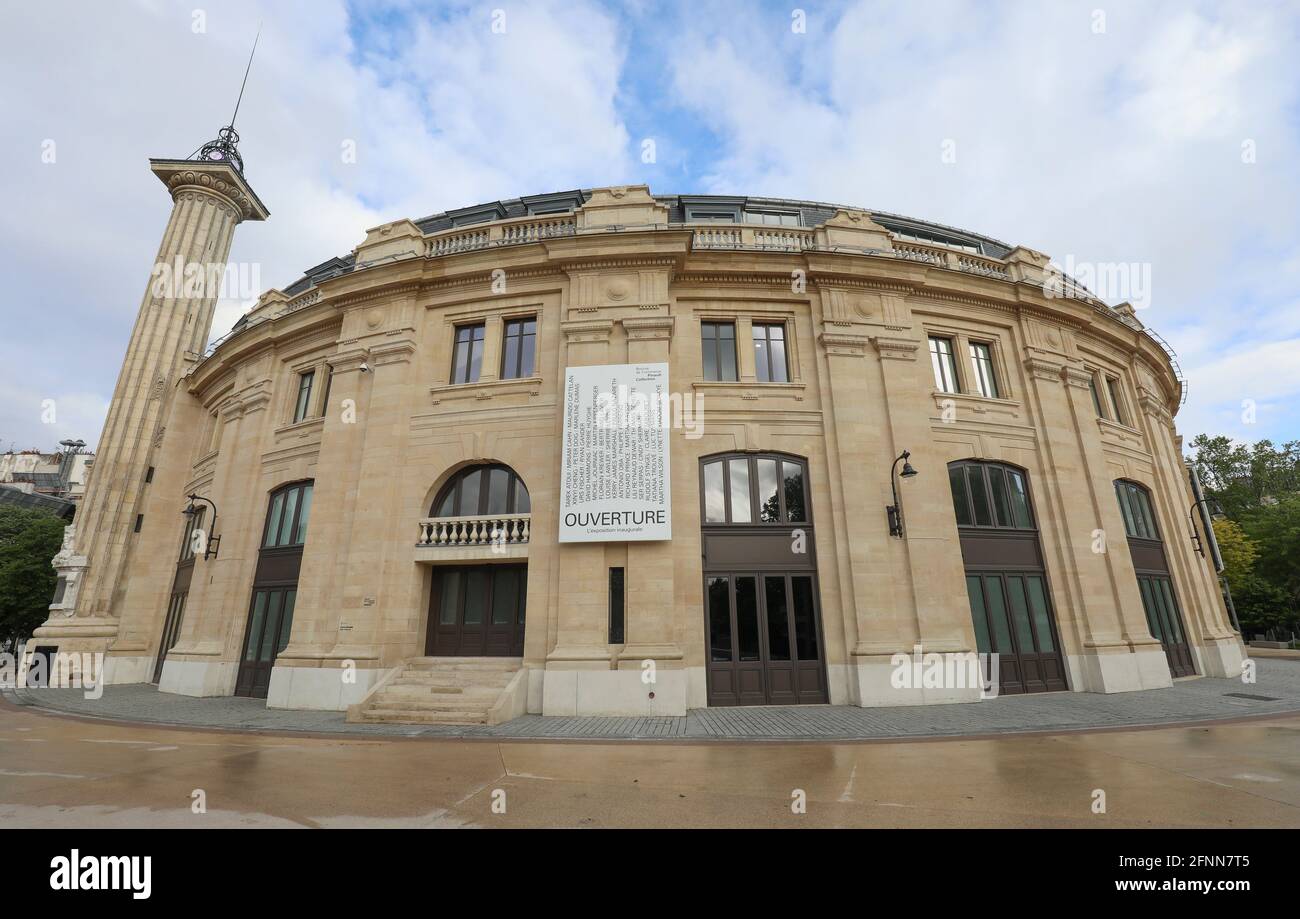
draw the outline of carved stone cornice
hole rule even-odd
[[[656,317],[631,317],[620,320],[630,340],[667,340],[671,338],[674,326],[674,318],[670,316],[660,316]]]
[[[372,345],[369,350],[374,366],[408,362],[417,349],[414,341],[407,339],[403,340],[386,342]]]
[[[1065,365],[1060,371],[1060,379],[1067,386],[1072,386],[1085,390],[1089,389],[1092,383],[1092,374],[1082,368],[1073,366]]]
[[[1024,367],[1032,378],[1042,380],[1056,382],[1063,382],[1062,372],[1065,368],[1064,364],[1058,361],[1049,360],[1044,358],[1031,356],[1024,360]]]
[[[870,339],[882,360],[900,360],[915,361],[920,346],[917,342],[911,339],[877,336]]]
[[[614,326],[613,320],[582,320],[567,320],[560,322],[561,329],[569,343],[585,343],[608,342]]]
[[[868,335],[843,332],[824,331],[820,334],[819,339],[828,355],[837,356],[864,357],[871,339]]]

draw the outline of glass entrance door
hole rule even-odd
[[[266,698],[271,674],[276,657],[288,643],[296,598],[296,587],[255,588],[251,605],[243,652],[234,695]]]
[[[981,572],[967,571],[966,580],[978,650],[983,654],[998,653],[999,692],[1013,694],[1067,690],[1063,662],[1054,628],[1044,576],[1040,573],[1024,572]]]
[[[825,703],[828,699],[820,643],[816,587],[813,574],[765,573],[707,574],[705,581],[708,652],[708,694],[710,706]]]

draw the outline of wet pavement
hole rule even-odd
[[[1164,689],[1108,694],[1066,692],[1008,696],[969,703],[864,708],[850,705],[770,706],[696,709],[683,716],[574,717],[526,715],[498,725],[347,724],[343,712],[269,709],[264,700],[232,697],[199,698],[160,692],[150,684],[107,686],[99,699],[88,699],[80,689],[38,689],[4,690],[3,697],[13,702],[90,717],[253,731],[335,733],[357,736],[391,736],[572,739],[707,740],[847,740],[963,736],[1147,726],[1300,713],[1300,660],[1257,660],[1254,683],[1235,679],[1200,678],[1181,680]]]
[[[1288,716],[1216,725],[996,738],[870,742],[563,742],[282,734],[124,724],[51,714],[0,702],[0,827],[62,826],[293,827],[377,826],[444,827],[622,826],[743,827],[1300,827],[1300,717]],[[1098,790],[1105,793],[1105,813],[1093,813]],[[802,797],[807,813],[791,812]]]

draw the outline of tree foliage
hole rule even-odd
[[[26,639],[47,617],[57,578],[50,562],[61,547],[65,521],[46,512],[0,503],[0,647],[13,648],[17,642]]]
[[[1217,500],[1226,518],[1213,521],[1215,533],[1224,561],[1226,576],[1242,626],[1249,633],[1272,629],[1291,631],[1300,628],[1300,441],[1289,441],[1277,448],[1269,439],[1243,445],[1223,436],[1211,437],[1201,434],[1192,440],[1193,463],[1207,493]]]

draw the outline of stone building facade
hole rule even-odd
[[[74,539],[58,562],[70,586],[33,644],[106,653],[112,682],[157,681],[165,693],[265,696],[272,707],[349,709],[355,719],[497,721],[519,714],[676,714],[707,705],[825,702],[869,706],[979,700],[980,687],[900,680],[897,654],[997,652],[1001,691],[1125,691],[1167,686],[1175,676],[1236,676],[1243,656],[1211,570],[1185,532],[1191,496],[1174,422],[1183,386],[1167,352],[1125,304],[1112,309],[1053,272],[1046,255],[966,232],[855,208],[751,197],[661,196],[631,185],[538,196],[376,226],[350,256],[327,261],[284,290],[269,290],[228,336],[204,354],[212,304],[144,301]],[[670,431],[672,539],[663,541],[562,543],[557,540],[567,367],[666,363],[671,393],[700,411]],[[266,212],[230,164],[154,163],[178,202],[159,258],[226,259],[233,225]]]

